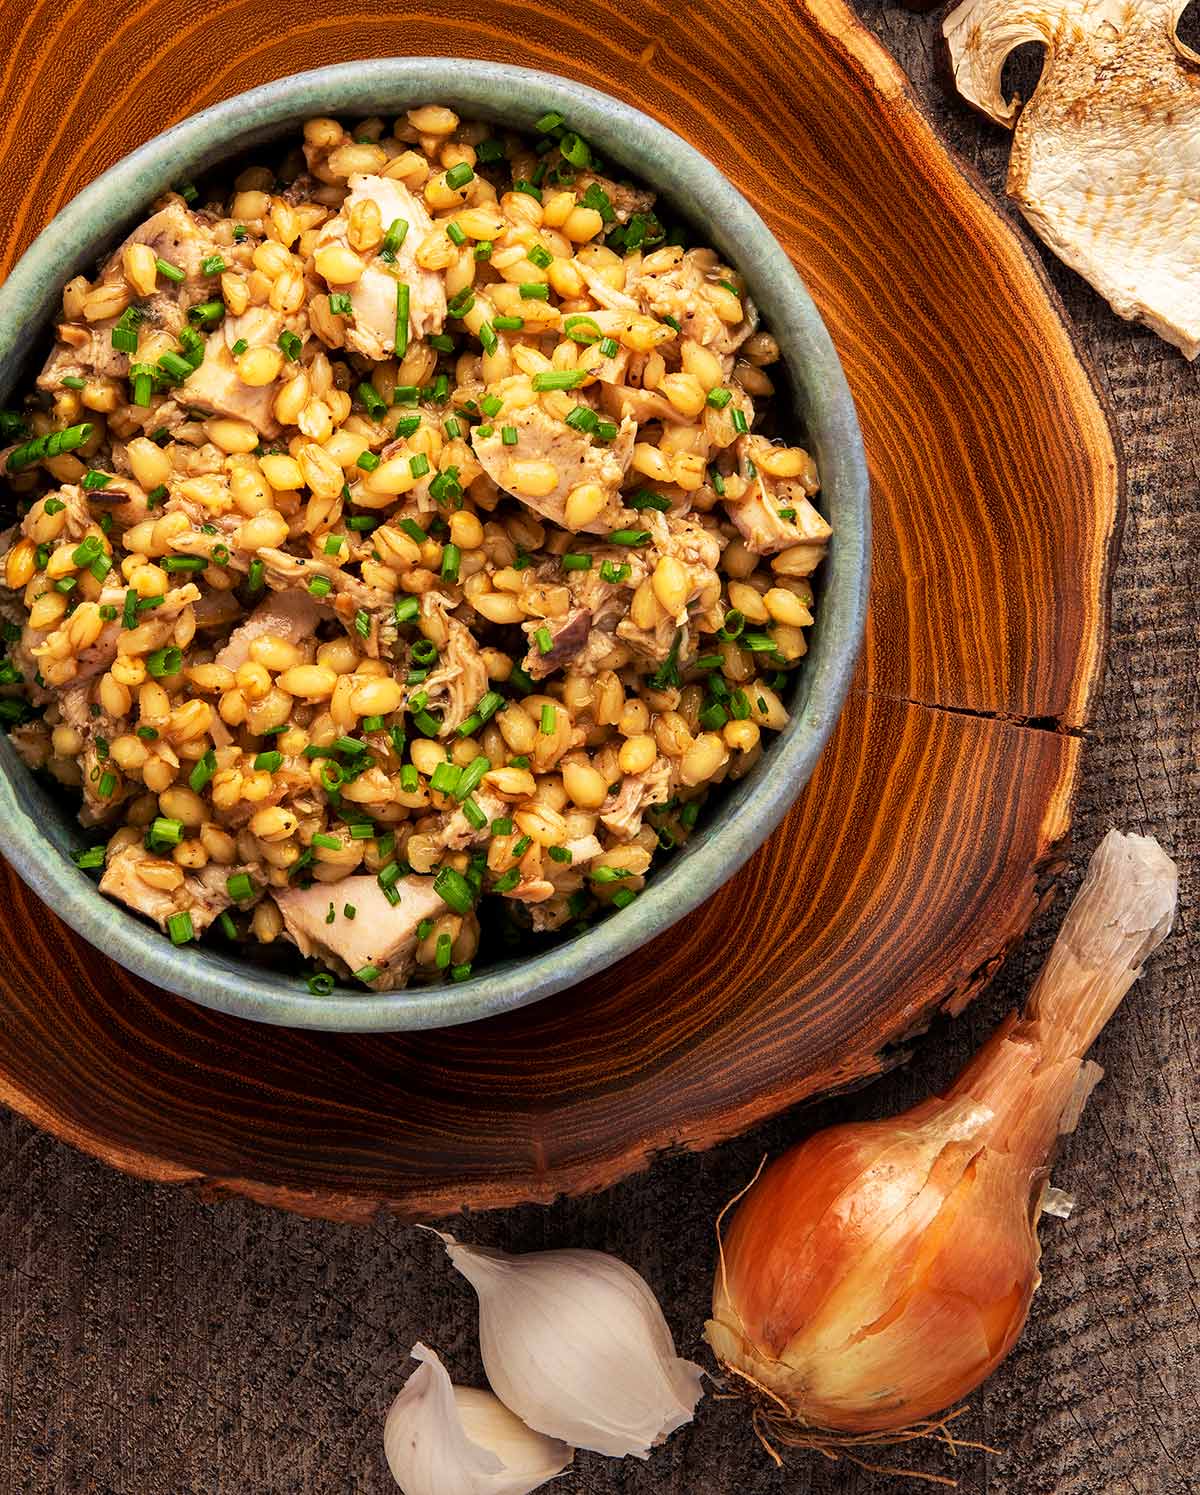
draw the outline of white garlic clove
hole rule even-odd
[[[560,1250],[517,1255],[467,1246],[442,1234],[451,1261],[475,1288],[480,1304],[480,1338],[483,1361],[492,1389],[528,1426],[570,1444],[612,1456],[648,1457],[650,1449],[691,1419],[702,1393],[702,1368],[678,1357],[658,1301],[640,1275],[613,1256],[589,1250]]]
[[[419,1342],[410,1353],[420,1362],[389,1410],[384,1433],[385,1452],[391,1473],[405,1495],[527,1495],[564,1470],[572,1462],[573,1450],[563,1443],[530,1430],[490,1392],[454,1386],[436,1353]]]

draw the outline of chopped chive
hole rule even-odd
[[[394,435],[398,438],[406,438],[412,435],[420,428],[422,422],[420,414],[403,417],[396,421],[394,428]]]
[[[456,247],[460,247],[465,241],[466,237],[465,233],[459,225],[455,222],[451,221],[446,225],[446,235]]]
[[[333,314],[341,316],[349,316],[353,314],[353,304],[349,293],[336,292],[329,295],[329,302],[330,310]]]
[[[552,846],[548,848],[548,853],[551,859],[561,863],[570,864],[573,860],[573,855],[567,847],[563,846]]]
[[[599,344],[600,352],[607,358],[615,357],[619,351],[619,343],[614,339],[610,337],[604,337]]]
[[[535,631],[533,637],[540,652],[544,655],[549,654],[553,647],[553,641],[548,628],[542,626]]]
[[[355,971],[354,974],[355,978],[364,984],[369,984],[379,978],[380,974],[379,968],[373,964],[368,964]]]
[[[368,638],[371,633],[371,616],[365,609],[357,609],[354,618],[354,625],[356,633],[363,638]]]
[[[418,599],[413,596],[408,596],[397,601],[394,606],[395,621],[399,624],[413,621],[419,616],[420,608]]]
[[[369,532],[378,526],[380,522],[377,518],[367,515],[354,515],[345,520],[347,528],[356,532]]]
[[[440,573],[442,579],[453,583],[458,580],[461,555],[460,548],[452,544],[448,544],[444,547]]]
[[[449,933],[443,933],[438,936],[435,949],[435,966],[440,969],[445,969],[451,964],[452,942]]]
[[[308,976],[306,984],[311,994],[318,996],[328,996],[334,989],[335,983],[332,975],[327,972],[318,972]]]
[[[493,241],[489,240],[481,240],[476,243],[474,247],[474,258],[478,261],[486,261],[491,259],[494,247]]]
[[[561,559],[564,570],[589,570],[592,566],[592,555],[588,553],[569,552],[564,554]]]
[[[219,253],[205,258],[201,262],[200,269],[202,274],[208,276],[222,274],[228,267],[223,257]]]
[[[458,785],[462,770],[457,766],[447,761],[437,763],[430,778],[430,787],[437,792],[449,795],[453,793]]]
[[[196,572],[204,570],[209,563],[204,557],[186,555],[182,556],[165,556],[160,563],[164,571],[171,572]]]
[[[733,397],[733,392],[727,388],[714,388],[707,393],[707,405],[717,409],[723,409],[729,404]]]
[[[734,429],[740,434],[746,434],[749,428],[745,414],[740,408],[735,408],[732,413],[731,418]]]
[[[475,293],[470,287],[466,287],[449,300],[447,307],[447,313],[451,318],[460,319],[466,316],[475,304]],[[445,339],[451,345],[444,351],[452,351],[454,346],[450,339]]]
[[[488,355],[495,353],[498,346],[498,340],[493,323],[486,321],[481,324],[477,335],[485,351]]]
[[[519,284],[519,295],[524,299],[549,301],[549,285],[544,282],[523,282]]]
[[[393,391],[392,401],[393,405],[412,405],[418,402],[420,395],[418,387],[414,385],[396,385]]]
[[[483,830],[487,824],[487,817],[472,797],[468,796],[462,803],[462,811],[470,826],[475,830]]]
[[[515,888],[520,880],[520,873],[518,867],[513,867],[493,883],[493,892],[500,894],[505,894]]]
[[[514,182],[512,188],[513,192],[522,193],[534,197],[538,202],[542,202],[542,192],[532,181],[523,179]]]
[[[465,186],[474,179],[475,174],[470,164],[464,161],[456,164],[445,173],[445,183],[451,190],[456,191]]]
[[[652,538],[649,531],[630,529],[620,529],[610,533],[609,538],[611,543],[629,547],[635,547],[644,545]]]
[[[180,844],[183,838],[184,830],[183,823],[180,819],[160,816],[152,820],[146,839],[159,849]]]
[[[594,433],[595,437],[600,441],[609,442],[613,441],[618,433],[618,427],[616,423],[608,420],[601,419],[598,423]]]
[[[559,142],[559,148],[562,155],[572,166],[581,169],[585,168],[591,163],[591,151],[586,141],[576,132],[572,131],[564,135]]]
[[[248,590],[252,593],[262,589],[264,584],[265,564],[258,558],[252,560],[248,569]]]
[[[364,382],[358,386],[357,394],[369,417],[374,420],[378,420],[386,413],[388,406],[375,389],[369,382]]]
[[[254,769],[274,773],[283,763],[283,754],[277,750],[268,750],[257,754],[254,760]]]
[[[574,314],[564,319],[563,330],[570,339],[584,346],[588,346],[598,343],[602,336],[602,331],[593,318],[585,314]]]
[[[638,490],[624,500],[626,506],[636,510],[650,509],[662,512],[668,511],[671,506],[670,500],[664,496],[644,488]]]
[[[587,370],[564,370],[552,369],[534,374],[531,381],[534,391],[565,390],[576,388],[585,382],[589,376]]]
[[[381,243],[379,251],[380,257],[387,262],[394,262],[397,252],[406,239],[409,229],[409,223],[401,218],[396,218],[391,224],[387,230]]]
[[[179,674],[182,667],[182,657],[180,649],[175,646],[152,651],[146,658],[146,666],[149,673],[156,678],[162,678]]]
[[[457,439],[461,437],[462,433],[462,429],[461,424],[457,416],[451,416],[446,419],[443,424],[445,434],[452,439]]]
[[[548,134],[565,124],[565,116],[556,111],[549,111],[537,120],[534,127],[539,133]]]
[[[601,579],[611,584],[618,584],[628,579],[632,573],[632,567],[625,562],[615,566],[610,560],[604,560],[601,565],[600,571]]]
[[[636,890],[621,888],[614,893],[610,901],[615,908],[622,909],[628,906],[635,900],[638,895]]]
[[[460,914],[465,914],[471,910],[474,900],[470,886],[462,874],[450,867],[441,867],[434,880],[434,890],[453,911]]]
[[[543,269],[549,268],[553,262],[553,256],[542,244],[536,244],[527,251],[527,259],[537,267]]]
[[[189,776],[189,784],[192,790],[199,793],[208,785],[216,772],[217,764],[214,750],[210,748],[204,754],[194,765]]]
[[[518,431],[516,427],[509,425],[501,427],[501,433],[502,443],[507,446],[512,446],[517,444],[518,440]]]
[[[609,196],[597,183],[593,182],[587,188],[581,200],[582,205],[594,209],[599,212],[604,222],[608,224],[616,221],[616,214]]]
[[[546,735],[552,735],[556,729],[557,714],[555,706],[551,703],[547,703],[542,706],[540,720],[540,731]]]
[[[725,485],[723,476],[715,467],[709,468],[709,475],[710,483],[715,493],[719,496],[724,496],[725,492]]]
[[[409,463],[411,475],[415,478],[421,478],[430,472],[430,466],[428,458],[424,453],[418,453],[411,458]]]
[[[456,346],[453,338],[444,334],[434,334],[428,336],[426,340],[429,346],[440,352],[453,352]],[[473,291],[471,295],[473,305]]]
[[[185,272],[161,257],[157,257],[155,262],[158,273],[173,283],[182,283],[186,278]]]
[[[278,338],[277,345],[288,361],[298,361],[302,349],[302,339],[294,332],[286,330]]]
[[[394,352],[397,359],[402,359],[407,352],[409,339],[410,301],[411,292],[408,283],[398,282],[396,288],[396,306],[394,340]]]
[[[167,931],[173,944],[180,945],[191,941],[194,937],[194,930],[191,915],[187,910],[170,916],[167,921]]]
[[[76,866],[84,870],[99,868],[105,866],[106,854],[106,848],[103,844],[74,853],[72,858]]]
[[[311,595],[321,598],[328,596],[332,589],[332,582],[325,576],[318,575],[311,578],[308,583],[307,589]]]
[[[498,316],[493,317],[493,325],[497,330],[516,331],[523,329],[525,325],[525,318],[518,316]]]
[[[63,387],[78,390],[86,388],[86,380],[76,376],[63,376],[60,382]]]
[[[225,304],[219,300],[212,300],[192,306],[188,311],[189,320],[200,325],[214,324],[225,315]]]
[[[254,885],[249,875],[245,873],[237,873],[227,879],[226,888],[228,896],[235,902],[243,901],[253,896],[254,892]]]

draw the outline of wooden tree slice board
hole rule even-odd
[[[257,83],[298,69],[395,51],[483,56],[569,74],[641,106],[690,139],[746,193],[791,253],[831,328],[859,405],[874,482],[874,574],[867,644],[850,701],[814,778],[780,831],[714,899],[635,957],[561,996],[485,1024],[413,1035],[345,1037],[253,1026],[144,987],[81,943],[4,869],[2,925],[9,956],[0,983],[0,1098],[59,1136],[147,1179],[208,1183],[314,1215],[364,1220],[382,1205],[409,1216],[538,1200],[608,1184],[672,1143],[702,1148],[800,1099],[879,1072],[889,1046],[941,1009],[960,1010],[1027,926],[1068,825],[1084,730],[1103,664],[1108,580],[1122,512],[1120,471],[1105,413],[1040,270],[973,181],[953,163],[911,101],[902,73],[837,0],[743,5],[606,0],[472,8],[383,2],[307,18],[281,0],[217,0],[213,3],[44,0],[1,15],[0,239],[5,270],[46,220],[91,177],[172,120]]]

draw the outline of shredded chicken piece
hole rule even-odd
[[[661,756],[646,772],[625,777],[615,793],[609,795],[599,811],[600,820],[605,827],[624,841],[632,839],[640,831],[645,810],[654,805],[665,803],[670,798],[671,771],[670,762]]]
[[[808,495],[817,491],[815,471],[796,479],[779,479],[766,476],[755,459],[771,444],[760,436],[743,436],[736,445],[739,462],[754,464],[755,475],[746,494],[739,502],[727,503],[727,512],[744,539],[747,548],[757,554],[772,554],[793,545],[804,544],[814,546],[813,569],[819,562],[833,530],[810,501]],[[784,517],[780,510],[791,511],[791,517]]]
[[[323,559],[298,557],[281,550],[265,547],[256,552],[265,565],[265,579],[268,586],[279,592],[301,589],[308,595],[309,584],[315,576],[329,580],[330,590],[324,599],[347,630],[353,633],[370,657],[379,657],[379,628],[382,614],[392,612],[392,599],[388,594]],[[368,632],[364,636],[356,623],[356,614],[366,612]]]
[[[440,649],[438,666],[425,681],[416,686],[410,694],[420,691],[425,693],[429,709],[440,713],[442,720],[438,736],[449,737],[469,717],[488,687],[487,670],[473,634],[462,622],[447,613],[437,594],[429,593],[422,598],[422,610],[427,615],[437,611],[447,635],[445,645]]]
[[[299,643],[313,636],[321,620],[328,615],[326,610],[310,593],[292,590],[272,594],[261,602],[252,614],[235,630],[215,657],[215,663],[235,672],[250,657],[249,650],[254,640],[269,634],[293,643]]]
[[[208,342],[204,359],[183,383],[178,395],[188,405],[217,415],[248,421],[264,438],[271,439],[278,435],[281,428],[273,413],[276,385],[253,387],[242,382],[238,376],[232,352],[225,343],[214,338]]]
[[[680,326],[683,336],[700,342],[719,355],[732,355],[758,327],[758,312],[751,300],[743,297],[743,318],[735,324],[726,323],[719,315],[708,289],[729,275],[727,268],[717,263],[708,251],[689,250],[673,268],[657,273],[640,272],[630,288],[644,309],[658,317],[672,316]]]
[[[185,873],[181,885],[171,889],[160,888],[144,881],[140,873],[149,868],[171,868],[176,864],[145,849],[141,844],[135,843],[109,852],[99,890],[119,900],[138,913],[154,921],[164,932],[172,915],[186,912],[190,915],[193,931],[198,937],[232,903],[225,888],[228,878],[240,872],[251,873],[256,870],[246,866],[227,866],[213,863],[198,871]]]
[[[565,508],[568,495],[579,485],[595,483],[607,492],[607,506],[592,520],[580,526],[583,533],[602,534],[621,527],[632,515],[622,504],[619,491],[632,457],[637,425],[631,420],[622,420],[616,439],[610,444],[594,443],[590,438],[548,415],[536,404],[505,415],[504,424],[518,430],[516,444],[504,445],[501,428],[496,426],[490,436],[480,437],[476,427],[471,438],[476,456],[487,473],[501,487],[537,513],[566,529]],[[550,463],[559,473],[559,482],[549,494],[533,497],[520,493],[514,483],[513,462],[542,461]]]
[[[354,313],[345,330],[346,347],[378,362],[395,350],[398,283],[408,285],[410,336],[416,340],[441,332],[448,308],[442,276],[421,268],[416,259],[417,250],[434,226],[424,204],[401,183],[390,178],[359,174],[349,179],[350,190],[341,212],[322,227],[314,249],[337,243],[348,245],[349,215],[357,203],[369,200],[376,204],[385,230],[398,220],[409,225],[392,264],[382,259],[378,250],[367,257],[366,269],[349,290]]]
[[[447,907],[434,889],[434,878],[412,875],[399,879],[393,887],[400,900],[392,906],[374,876],[350,876],[334,884],[315,883],[308,889],[292,888],[275,890],[273,895],[283,917],[286,932],[304,956],[315,958],[344,976],[374,967],[379,974],[366,983],[378,991],[390,990],[404,986],[415,959],[418,926],[423,920],[437,918]],[[346,918],[344,910],[347,903],[355,909],[354,919]],[[331,907],[335,914],[332,922],[327,921]]]

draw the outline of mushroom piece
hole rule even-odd
[[[1058,257],[1087,279],[1122,318],[1144,322],[1192,360],[1200,350],[1200,262],[1194,248],[1200,233],[1200,162],[1194,146],[1200,127],[1200,57],[1182,44],[1174,31],[1185,0],[964,0],[946,18],[942,26],[956,87],[966,100],[997,123],[1016,128],[1006,188],[1036,231]],[[1030,101],[1006,100],[1000,90],[1003,65],[1014,48],[1034,40],[1047,48],[1042,75]]]

